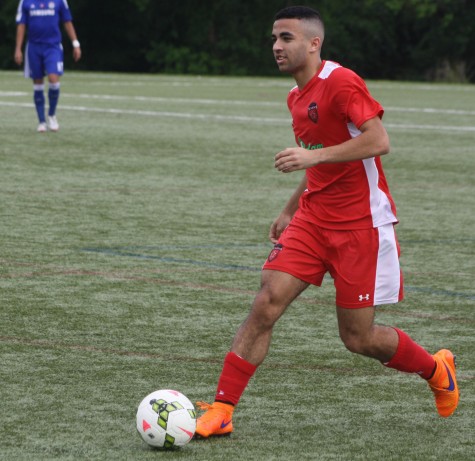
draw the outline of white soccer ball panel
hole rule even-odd
[[[178,446],[182,446],[186,444],[190,441],[194,434],[196,429],[196,418],[192,418],[187,408],[170,413],[167,431],[168,434],[172,435],[175,439],[174,445]]]
[[[158,447],[163,447],[165,442],[165,437],[166,433],[162,428],[157,425],[157,421],[158,417],[157,413],[153,411],[151,406],[149,403],[150,399],[146,397],[139,406],[137,413],[137,430],[145,442],[151,446]]]
[[[144,441],[151,446],[169,448],[182,446],[188,443],[193,436],[196,428],[196,412],[194,406],[189,399],[178,391],[170,390],[160,390],[151,393],[144,398],[138,407],[136,425],[138,431]]]

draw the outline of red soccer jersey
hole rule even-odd
[[[306,170],[307,180],[307,190],[302,194],[296,216],[328,229],[365,229],[397,222],[395,205],[391,196],[379,157],[362,160],[329,164],[320,164]],[[361,134],[359,127],[368,120],[377,116],[382,117],[384,109],[370,94],[363,80],[352,71],[332,61],[323,61],[321,69],[301,91],[296,87],[290,91],[287,102],[292,116],[294,134],[298,145],[307,149],[317,149],[342,143]]]

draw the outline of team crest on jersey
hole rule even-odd
[[[276,244],[273,249],[270,253],[268,257],[268,261],[271,262],[277,258],[282,250],[283,250],[283,245],[281,244]]]
[[[314,123],[317,123],[318,121],[319,116],[318,115],[318,108],[317,103],[313,102],[308,106],[308,116],[310,120]]]
[[[55,4],[54,2],[50,2],[48,5],[48,6],[50,9],[54,9],[55,8]]]

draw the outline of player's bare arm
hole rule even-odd
[[[64,23],[64,28],[69,38],[73,44],[73,58],[75,62],[79,61],[81,57],[82,53],[74,26],[72,22],[68,21]]]
[[[337,145],[315,150],[310,150],[300,147],[288,148],[278,153],[275,158],[275,167],[280,171],[286,173],[309,168],[322,163],[330,163],[345,162],[369,158],[387,154],[390,149],[389,138],[380,118],[376,116],[362,124],[360,128],[361,133],[360,135],[345,142]]]
[[[23,61],[23,56],[22,49],[26,31],[26,28],[24,24],[18,24],[17,26],[16,39],[16,44],[14,56],[15,63],[18,65],[21,65]]]
[[[282,211],[270,227],[269,236],[270,241],[274,244],[277,242],[283,230],[287,227],[296,211],[297,211],[300,197],[306,189],[307,185],[307,178],[305,174],[300,183],[288,201],[286,205]]]

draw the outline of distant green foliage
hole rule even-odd
[[[275,12],[286,5],[306,3],[301,1],[267,0],[210,0],[203,2],[184,0],[173,2],[145,0],[124,0],[120,2],[109,0],[70,0],[70,4],[84,51],[83,60],[77,66],[84,69],[141,72],[187,73],[194,74],[275,75],[277,71],[272,56],[269,37]],[[305,2],[322,12],[327,28],[324,56],[347,65],[368,78],[475,82],[475,2],[469,0],[322,0]],[[12,59],[15,35],[14,18],[18,0],[3,0],[0,9],[0,62],[1,68],[14,68]],[[67,66],[71,66],[70,45],[65,44]]]

